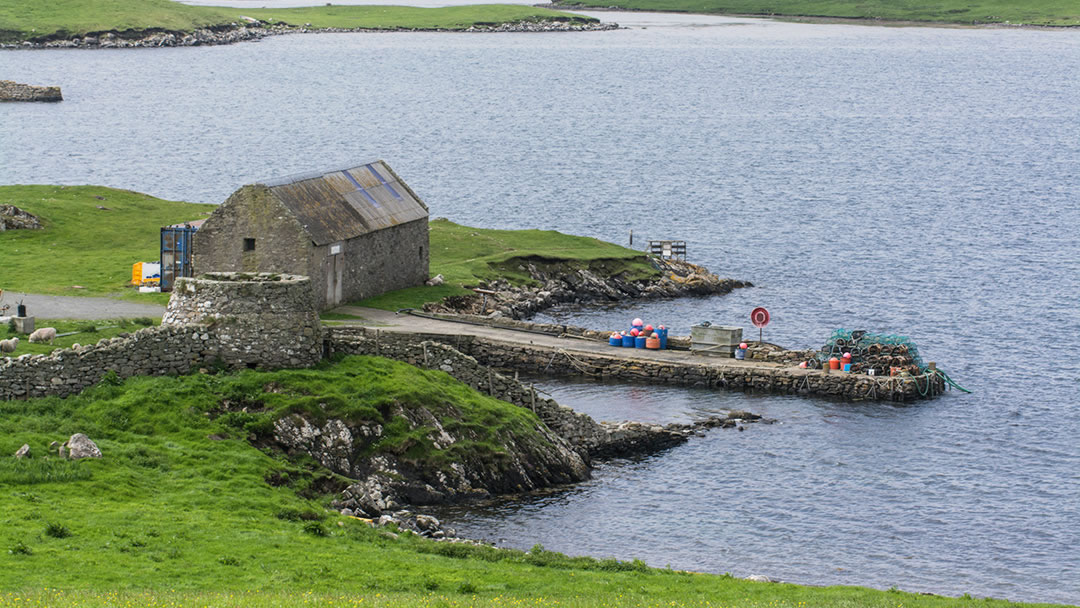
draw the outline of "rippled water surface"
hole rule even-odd
[[[606,33],[517,35],[411,34],[285,36],[233,47],[0,53],[0,73],[16,81],[63,85],[61,105],[0,105],[0,183],[100,183],[182,200],[218,202],[246,181],[382,157],[442,216],[482,226],[552,228],[624,242],[627,236],[686,239],[692,260],[757,285],[725,297],[642,304],[595,312],[556,311],[554,318],[600,328],[621,328],[633,315],[668,324],[679,334],[699,320],[745,325],[751,307],[765,305],[774,313],[765,339],[794,347],[817,346],[838,326],[910,334],[924,353],[974,392],[906,406],[545,380],[542,386],[561,401],[603,419],[682,420],[735,408],[759,412],[781,423],[715,432],[649,459],[601,464],[592,481],[553,495],[443,513],[463,533],[526,549],[535,543],[567,553],[644,559],[652,564],[822,584],[837,583],[1080,603],[1080,228],[1080,32],[807,26],[734,19],[604,13],[633,28]]]

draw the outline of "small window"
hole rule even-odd
[[[246,253],[246,251],[255,251],[255,238],[245,238],[243,244],[243,249]]]

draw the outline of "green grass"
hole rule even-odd
[[[947,23],[952,24],[1001,23],[1080,26],[1080,3],[1075,0],[1042,0],[1035,2],[1024,0],[948,0],[932,3],[916,0],[572,0],[561,4],[565,7],[583,6],[590,7],[616,7],[626,9],[699,13],[867,19]]]
[[[47,343],[30,343],[27,336],[11,331],[10,323],[0,324],[0,340],[16,337],[20,338],[17,350],[8,356],[16,357],[25,354],[46,354],[58,349],[70,347],[74,344],[87,345],[94,344],[103,339],[110,338],[127,333],[132,333],[144,327],[160,323],[160,319],[141,318],[137,319],[77,320],[36,319],[35,328],[54,327],[59,334],[78,332],[72,335],[57,337],[51,345]]]
[[[579,267],[587,266],[607,276],[622,274],[630,278],[653,277],[657,274],[643,253],[593,238],[569,235],[554,231],[481,229],[456,224],[443,218],[430,222],[430,275],[443,274],[446,284],[435,287],[416,287],[392,292],[364,300],[361,305],[390,310],[421,307],[425,303],[453,296],[473,294],[466,286],[475,286],[482,281],[505,279],[516,285],[536,284],[522,267],[525,262],[566,264]]]
[[[139,301],[165,303],[169,294],[139,294],[130,285],[132,264],[142,261],[157,261],[160,256],[160,227],[172,224],[205,218],[216,206],[169,201],[130,191],[94,186],[19,185],[15,186],[0,186],[0,203],[12,204],[39,217],[45,228],[41,230],[19,230],[0,232],[0,289],[54,295],[114,296],[122,294]],[[16,304],[5,298],[5,304]],[[99,210],[98,205],[110,210]]]
[[[439,411],[458,410],[463,419],[506,430],[519,422],[536,423],[530,412],[485,397],[442,374],[372,357],[350,357],[309,370],[129,379],[125,382],[105,382],[75,397],[0,402],[0,454],[10,454],[24,442],[33,448],[30,461],[0,458],[0,607],[117,607],[482,606],[719,606],[753,608],[805,608],[811,606],[906,608],[1019,607],[1009,602],[945,598],[852,587],[809,587],[749,582],[728,577],[649,568],[639,561],[570,557],[537,547],[527,552],[428,541],[406,533],[394,534],[326,509],[330,497],[320,492],[336,477],[313,463],[254,448],[247,438],[265,426],[265,418],[299,410],[315,416],[377,417],[387,402],[419,403]],[[49,441],[62,441],[74,432],[85,432],[100,445],[104,459],[70,462],[45,457]],[[248,412],[223,413],[225,402],[247,404]]]
[[[243,16],[300,26],[310,23],[316,28],[427,29],[465,29],[472,25],[525,21],[543,19],[596,20],[551,10],[515,5],[483,5],[437,8],[422,8],[379,6],[328,6],[282,9],[261,9],[191,6],[168,0],[50,0],[46,2],[28,2],[24,0],[0,0],[0,42],[13,42],[109,32],[127,33],[135,35],[152,29],[185,32],[201,28],[242,23]]]
[[[551,10],[519,5],[479,4],[434,9],[403,6],[346,6],[342,5],[277,9],[244,9],[243,14],[260,20],[299,26],[310,24],[314,28],[373,29],[431,29],[452,30],[465,29],[474,25],[510,23],[543,19],[555,19],[588,22],[596,19]]]

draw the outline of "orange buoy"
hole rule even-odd
[[[840,370],[840,361],[835,357],[829,358],[829,370]]]

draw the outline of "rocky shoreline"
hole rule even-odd
[[[584,23],[558,20],[542,20],[478,26],[460,29],[414,28],[382,29],[354,28],[324,28],[296,27],[255,22],[245,25],[236,24],[224,27],[199,29],[192,32],[149,30],[134,32],[100,32],[60,39],[0,44],[0,49],[44,49],[59,48],[74,49],[181,47],[225,45],[248,41],[256,41],[269,36],[312,33],[379,33],[404,32],[516,33],[602,31],[620,29],[617,23],[588,22]]]
[[[655,278],[631,279],[605,273],[602,260],[578,268],[563,262],[552,262],[541,260],[522,260],[517,269],[525,272],[540,285],[529,287],[512,285],[506,280],[483,282],[478,286],[494,294],[451,297],[439,303],[425,306],[425,312],[480,315],[493,318],[527,319],[538,313],[558,305],[600,305],[641,298],[670,298],[727,294],[736,288],[753,287],[753,283],[727,278],[721,278],[704,267],[683,261],[649,257],[650,261],[659,274]]]

